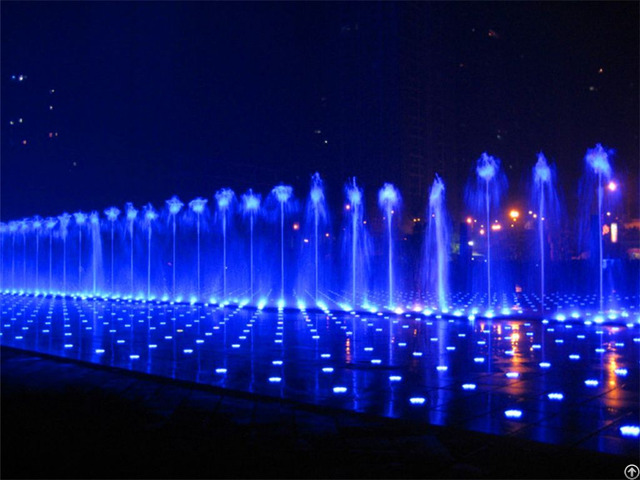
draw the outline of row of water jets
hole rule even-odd
[[[26,283],[26,232],[31,231],[36,233],[34,291],[40,291],[43,287],[39,279],[40,234],[43,229],[48,233],[49,291],[53,291],[53,238],[56,225],[62,242],[62,292],[67,294],[67,237],[72,217],[78,228],[78,284],[82,285],[82,230],[88,224],[90,228],[92,245],[92,286],[94,295],[98,293],[98,276],[102,268],[101,216],[96,212],[89,214],[79,212],[72,215],[65,213],[55,218],[24,220],[0,224],[3,286],[5,282],[5,248],[8,233],[11,241],[11,285],[15,289],[15,268],[16,234],[23,234],[23,277]],[[449,282],[450,229],[445,204],[445,184],[437,174],[428,197],[428,225],[424,245],[423,285],[436,296],[439,308],[446,311]],[[359,295],[366,300],[366,275],[369,250],[364,217],[363,191],[353,177],[345,187],[347,210],[345,243],[349,245],[350,291],[347,295],[355,308]],[[474,184],[467,190],[467,201],[474,210],[486,216],[486,254],[487,298],[491,309],[492,266],[491,243],[491,217],[498,208],[500,196],[507,183],[498,159],[484,152],[477,161]],[[554,171],[541,152],[533,169],[534,200],[537,204],[540,265],[540,296],[543,310],[545,291],[545,260],[544,256],[545,220],[555,213],[554,204],[557,200]],[[311,296],[317,305],[321,297],[319,276],[323,266],[319,248],[323,227],[327,224],[328,216],[322,180],[317,172],[312,177],[307,206],[307,217],[312,221],[313,255],[313,283]],[[394,185],[387,183],[378,191],[378,203],[385,220],[388,306],[393,309],[395,297],[393,228],[401,202],[401,195]],[[249,280],[248,297],[255,303],[256,268],[254,231],[256,221],[263,204],[261,196],[250,190],[240,197],[241,210],[249,225]],[[214,194],[222,232],[222,300],[228,299],[228,260],[227,229],[232,206],[237,200],[234,191],[224,188]],[[280,229],[279,254],[280,272],[279,299],[285,299],[285,217],[293,195],[292,186],[277,185],[266,200],[276,202]],[[598,230],[602,231],[603,182],[611,177],[610,152],[599,144],[587,151],[585,158],[589,173],[597,176]],[[195,198],[187,206],[195,216],[196,232],[196,286],[195,299],[202,299],[201,221],[207,207],[207,198]],[[177,299],[176,282],[177,217],[185,206],[176,196],[166,202],[171,228],[171,291],[173,299]],[[131,204],[126,204],[124,214],[129,240],[129,276],[131,296],[134,296],[134,229],[141,213]],[[117,207],[105,209],[106,227],[111,239],[109,283],[111,295],[116,293],[115,260],[115,241],[116,223],[121,213]],[[151,260],[153,225],[159,213],[149,204],[142,211],[143,224],[146,229],[147,253],[147,298],[152,298]],[[603,310],[602,235],[599,235],[599,305]]]

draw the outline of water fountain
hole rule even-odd
[[[120,213],[119,209],[115,207],[111,207],[105,210],[105,214],[111,226],[110,232],[111,234],[111,240],[110,244],[111,248],[110,274],[111,284],[111,291],[112,295],[115,292],[114,275],[115,257],[114,259],[115,239],[115,223]]]
[[[153,221],[157,219],[158,215],[151,204],[148,204],[144,209],[144,216],[147,226],[148,235],[147,258],[147,298],[151,298],[151,249],[152,229],[152,225]]]
[[[197,235],[197,299],[201,298],[201,246],[200,229],[201,231],[200,222],[200,218],[203,213],[207,203],[207,199],[202,198],[198,197],[190,202],[189,206],[196,215]]]
[[[125,205],[125,209],[126,219],[129,225],[130,247],[130,292],[132,299],[134,296],[134,224],[137,216],[138,210],[134,208],[132,203],[128,203]]]
[[[49,283],[48,289],[51,293],[53,287],[52,280],[53,253],[53,230],[57,222],[55,218],[50,217],[46,219],[45,224],[46,227],[49,232],[49,259],[48,263]]]
[[[255,218],[260,208],[261,198],[259,194],[254,194],[250,188],[247,193],[242,196],[243,213],[249,216],[250,226],[250,250],[249,248],[250,266],[249,270],[250,272],[250,299],[254,299],[254,287],[255,283],[254,264],[254,228]]]
[[[498,207],[499,203],[499,198],[503,188],[506,184],[506,180],[500,169],[500,160],[484,152],[477,161],[475,173],[476,173],[476,185],[474,190],[468,193],[468,201],[476,211],[484,211],[486,218],[486,244],[487,248],[486,252],[487,274],[487,307],[490,311],[492,307],[492,297],[491,288],[492,284],[491,269],[492,264],[491,251],[491,233],[492,229],[491,214],[491,206]]]
[[[538,212],[538,235],[540,254],[540,299],[541,311],[544,312],[545,308],[545,235],[544,230],[545,223],[549,224],[551,218],[555,217],[558,209],[557,204],[557,196],[555,188],[555,173],[548,164],[544,155],[539,152],[537,162],[533,169],[534,197],[534,204],[537,204]]]
[[[26,239],[26,235],[29,228],[29,224],[26,219],[19,222],[20,227],[20,231],[22,234],[22,239],[23,253],[22,258],[23,262],[23,280],[22,282],[23,288],[26,292],[28,290],[27,279],[27,274],[26,276],[27,268],[27,260],[26,247],[27,243]]]
[[[215,195],[216,201],[217,201],[218,211],[222,218],[223,251],[223,260],[222,264],[223,280],[223,292],[222,296],[223,300],[227,300],[227,215],[235,196],[234,192],[230,189],[226,188],[218,191]]]
[[[323,182],[318,172],[312,176],[308,210],[312,210],[313,221],[314,255],[314,302],[318,303],[319,275],[319,246],[320,238],[319,231],[320,221],[326,221],[327,217]]]
[[[392,219],[396,209],[398,208],[401,200],[399,191],[390,183],[385,183],[383,187],[379,190],[378,197],[378,203],[384,214],[387,221],[388,249],[388,280],[389,302],[388,307],[392,310],[394,305],[393,288],[393,242]]]
[[[82,291],[82,228],[86,221],[87,217],[86,213],[80,212],[73,213],[78,229],[78,291]]]
[[[603,270],[603,238],[602,229],[603,195],[604,191],[603,180],[609,180],[612,174],[612,170],[610,164],[609,159],[613,154],[613,150],[607,150],[598,143],[594,148],[588,149],[585,155],[585,161],[587,165],[597,176],[597,191],[598,221],[598,252],[599,292],[599,305],[600,311],[603,311],[604,305]]]
[[[172,198],[166,201],[169,211],[171,217],[172,225],[172,292],[172,296],[175,300],[176,296],[176,217],[184,205],[178,198],[177,196],[173,196]]]
[[[102,250],[100,230],[100,220],[98,212],[93,211],[89,216],[91,231],[91,237],[92,247],[91,251],[92,265],[92,293],[94,297],[97,295],[97,280],[99,267],[102,261]]]
[[[65,212],[58,217],[60,227],[60,233],[63,243],[63,256],[62,260],[63,276],[63,287],[62,291],[65,293],[67,292],[66,285],[66,239],[68,232],[67,228],[70,220],[72,216]]]
[[[345,191],[348,203],[346,207],[350,215],[350,245],[351,253],[350,257],[351,273],[352,306],[356,308],[356,294],[358,290],[358,274],[364,277],[365,274],[364,269],[368,255],[366,247],[367,242],[363,225],[364,220],[363,207],[363,193],[362,189],[358,187],[354,176],[345,186]],[[365,289],[366,282],[362,281],[362,290]],[[357,268],[360,263],[360,273]]]
[[[277,200],[280,207],[280,253],[281,273],[280,278],[281,282],[280,297],[280,301],[283,302],[285,295],[285,279],[284,256],[284,221],[285,205],[291,198],[293,190],[291,186],[280,185],[273,187],[272,194]]]
[[[36,234],[35,251],[34,263],[35,267],[35,286],[34,290],[38,293],[39,287],[39,239],[40,231],[42,227],[43,223],[41,217],[37,216],[33,219],[32,225],[34,230]]]
[[[429,222],[427,233],[425,257],[427,266],[426,272],[432,291],[436,291],[439,309],[444,312],[448,312],[447,298],[448,282],[449,244],[448,223],[445,202],[445,185],[441,178],[436,174],[429,196],[428,216]]]

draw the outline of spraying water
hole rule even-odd
[[[486,236],[487,254],[486,258],[487,266],[487,307],[490,311],[492,302],[492,274],[491,235],[492,230],[491,219],[491,209],[492,205],[497,208],[499,204],[499,200],[502,189],[506,184],[506,179],[500,169],[500,160],[484,152],[477,161],[476,168],[476,184],[474,190],[468,193],[468,199],[472,206],[476,211],[484,213],[486,220]]]
[[[35,217],[33,221],[33,227],[36,233],[36,238],[35,261],[35,291],[37,292],[39,288],[39,237],[43,222],[40,217]]]
[[[82,291],[82,228],[86,221],[87,217],[85,213],[81,212],[77,212],[73,214],[78,228],[78,291]]]
[[[447,311],[447,304],[449,240],[446,209],[445,204],[445,187],[444,183],[440,177],[436,175],[430,191],[428,213],[429,222],[426,245],[426,250],[429,281],[432,291],[436,290],[439,307],[441,311]]]
[[[132,299],[134,295],[134,226],[135,220],[137,216],[138,210],[134,208],[132,203],[127,203],[125,206],[126,218],[129,225],[130,245],[130,290]]]
[[[254,194],[250,188],[247,193],[242,196],[243,212],[249,215],[250,223],[250,294],[250,298],[253,299],[254,293],[254,237],[254,227],[255,217],[259,210],[261,201],[261,198],[259,194]]]
[[[602,312],[604,305],[603,278],[603,246],[602,223],[603,195],[604,191],[603,180],[609,180],[612,174],[612,170],[609,161],[609,157],[613,155],[613,150],[605,150],[599,142],[593,149],[588,149],[585,156],[585,160],[587,164],[597,176],[598,184],[597,183],[598,211],[598,235],[599,283],[599,307]]]
[[[94,297],[97,293],[97,274],[102,252],[100,230],[100,221],[98,212],[94,211],[89,215],[91,230],[92,252],[92,290]]]
[[[352,304],[356,306],[357,276],[357,262],[358,258],[357,253],[358,239],[359,241],[358,232],[359,225],[362,221],[362,190],[357,186],[355,176],[349,185],[349,182],[346,187],[346,194],[349,202],[348,206],[351,213],[351,268],[352,290]]]
[[[12,246],[11,269],[11,281],[12,287],[14,290],[16,285],[15,282],[15,234],[18,229],[18,222],[14,221],[9,223],[9,232],[11,233],[12,241]]]
[[[63,293],[66,293],[66,239],[68,231],[67,229],[71,216],[66,212],[61,215],[58,218],[60,225],[60,232],[63,242]]]
[[[49,276],[49,291],[52,291],[52,273],[53,251],[53,229],[56,224],[56,218],[49,217],[45,222],[46,227],[49,232],[49,260],[48,264]]]
[[[26,234],[28,230],[29,226],[28,222],[25,220],[20,221],[20,222],[20,230],[22,234],[23,244],[23,287],[26,292],[27,288],[26,265],[27,258],[26,257]]]
[[[153,221],[157,219],[158,215],[150,203],[144,208],[144,217],[147,224],[148,235],[147,278],[147,299],[151,299],[151,251],[152,229],[152,225]]]
[[[180,211],[184,205],[175,195],[171,199],[166,201],[168,207],[172,222],[172,296],[175,300],[176,294],[176,216]]]
[[[393,248],[392,225],[392,217],[395,213],[394,208],[398,207],[400,202],[400,193],[391,183],[385,183],[378,193],[378,202],[387,220],[388,250],[388,277],[389,299],[389,308],[393,308],[394,304],[393,295]]]
[[[111,292],[113,295],[115,291],[114,288],[114,230],[115,222],[120,214],[120,210],[115,207],[111,207],[105,210],[105,214],[107,218],[111,224],[111,259],[110,266],[111,288]]]
[[[201,276],[200,243],[200,219],[201,215],[204,211],[205,207],[207,203],[207,199],[201,198],[196,198],[189,203],[189,206],[196,215],[197,235],[197,297],[200,298],[201,294]]]
[[[292,194],[292,187],[290,186],[280,185],[273,188],[272,193],[276,198],[280,205],[280,234],[281,240],[280,245],[281,249],[281,253],[280,257],[281,261],[281,300],[284,300],[284,287],[285,283],[284,260],[284,206],[289,200]]]
[[[217,202],[218,210],[222,218],[223,249],[223,299],[227,299],[227,213],[230,208],[235,195],[231,189],[225,188],[216,192],[215,197]]]
[[[557,199],[554,182],[554,173],[543,154],[539,152],[537,162],[533,169],[534,189],[534,201],[536,201],[538,210],[538,237],[540,252],[540,293],[541,311],[544,312],[545,308],[545,227],[545,223],[549,224],[549,218],[557,209]]]
[[[313,211],[314,231],[314,299],[317,304],[318,298],[319,274],[319,224],[320,220],[326,218],[326,211],[323,181],[317,171],[312,177],[311,190],[309,195],[311,207]]]

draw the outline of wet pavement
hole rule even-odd
[[[472,477],[509,469],[514,462],[499,450],[521,444],[531,449],[584,457],[601,451],[600,458],[638,459],[638,383],[638,357],[640,330],[636,324],[603,325],[562,322],[539,323],[520,320],[469,321],[419,317],[408,314],[395,316],[281,311],[161,304],[4,296],[2,300],[2,345],[52,355],[43,371],[43,361],[29,355],[8,361],[3,348],[3,412],[7,398],[38,398],[51,395],[68,403],[82,403],[87,391],[116,403],[129,402],[147,415],[160,415],[159,425],[174,425],[166,419],[190,417],[204,401],[207,418],[231,418],[231,438],[242,430],[242,446],[248,431],[262,439],[253,448],[277,457],[300,448],[299,431],[324,445],[308,445],[309,452],[325,452],[328,476],[377,476],[378,468],[370,468],[362,475],[347,469],[343,475],[336,468],[361,455],[382,459],[389,476],[403,476],[403,468],[420,476],[454,476],[474,451],[485,448],[477,438],[491,438],[496,462],[506,461],[504,469],[474,460]],[[350,440],[344,423],[374,432],[366,439]],[[408,453],[416,449],[435,463],[427,470]],[[254,476],[265,467],[258,465],[242,474],[231,468],[225,476]],[[278,435],[296,447],[279,447]],[[85,370],[65,379],[68,369]],[[6,396],[13,383],[17,385],[15,396]],[[71,391],[58,387],[71,380]],[[460,438],[448,445],[443,437]],[[344,451],[353,453],[338,463]],[[309,454],[311,465],[320,458]]]

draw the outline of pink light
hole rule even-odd
[[[610,181],[607,186],[608,190],[613,192],[617,190],[618,186],[614,181]]]

